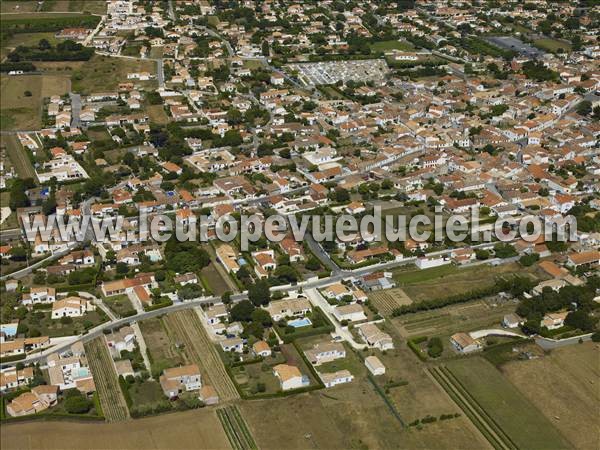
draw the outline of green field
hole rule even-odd
[[[392,40],[387,41],[382,41],[376,42],[370,45],[371,50],[376,53],[380,52],[384,52],[392,50],[413,51],[415,47],[411,43],[404,41]]]
[[[485,360],[480,358],[469,358],[448,362],[446,366],[457,385],[466,390],[473,403],[481,408],[495,426],[500,429],[517,448],[538,449],[567,449],[569,445],[548,419],[513,386],[495,367]]]
[[[135,312],[135,310],[132,304],[127,295],[123,294],[125,295],[120,295],[108,297],[104,297],[102,300],[109,308],[119,316],[123,317]]]
[[[534,41],[533,43],[535,47],[554,53],[561,49],[567,52],[569,52],[573,49],[569,43],[549,38],[543,38]]]

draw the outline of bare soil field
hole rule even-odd
[[[161,318],[151,318],[139,322],[141,330],[145,340],[152,368],[153,374],[160,374],[166,368],[174,367],[183,364],[184,360],[169,337],[162,322]]]
[[[551,351],[548,355],[535,360],[509,362],[501,367],[501,371],[519,390],[528,400],[532,402],[576,448],[583,449],[597,448],[600,436],[596,430],[600,413],[600,391],[598,387],[600,376],[600,349],[597,343],[588,342],[583,344],[569,346]]]
[[[1,446],[2,450],[18,449],[22,450],[33,449],[47,450],[54,449],[105,449],[109,448],[130,449],[159,449],[188,448],[206,448],[224,450],[231,448],[214,409],[205,408],[196,410],[162,415],[138,420],[115,423],[51,422],[42,422],[38,421],[6,425],[2,425]]]

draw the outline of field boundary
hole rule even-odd
[[[258,450],[258,447],[249,429],[247,424],[241,415],[237,406],[233,405],[216,410],[216,412],[225,433],[231,445],[234,450]]]

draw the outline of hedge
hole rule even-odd
[[[428,338],[424,336],[412,339],[407,340],[407,344],[408,346],[418,358],[422,361],[426,361],[427,357],[423,352],[418,346],[418,344],[424,342]]]
[[[148,305],[149,306],[144,306],[144,310],[147,312],[156,310],[169,306],[173,305],[173,302],[170,300],[158,304]]]
[[[5,363],[17,361],[27,358],[25,354],[20,354],[18,355],[9,356],[1,358],[0,359],[0,363]]]

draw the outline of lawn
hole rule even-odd
[[[510,439],[518,448],[561,449],[569,446],[563,437],[547,418],[492,365],[487,361],[481,358],[476,357],[465,359],[455,360],[447,363],[447,367],[460,386],[466,390],[476,404],[480,406],[493,421]],[[552,388],[552,396],[557,392]]]
[[[41,32],[39,33],[22,33],[16,34],[11,37],[5,41],[2,42],[2,47],[15,48],[20,45],[27,46],[37,46],[37,45],[41,39],[46,39],[50,44],[54,46],[57,42],[61,41],[55,37],[56,33],[50,32]]]
[[[124,317],[131,315],[135,313],[135,309],[132,304],[127,295],[116,295],[118,296],[103,297],[102,301],[114,312],[119,316]]]
[[[502,366],[501,371],[517,388],[526,397],[554,424],[576,448],[594,448],[597,444],[597,434],[581,432],[581,430],[591,430],[595,429],[599,412],[600,392],[597,387],[598,373],[598,345],[589,342],[579,345],[575,345],[557,349],[538,359],[511,362]]]
[[[80,69],[74,72],[72,76],[73,90],[75,92],[87,94],[100,91],[104,92],[114,90],[118,87],[118,84],[127,80],[127,74],[131,72],[139,72],[144,71],[156,74],[156,65],[153,61],[141,60],[136,60],[96,55],[83,64]],[[156,87],[156,81],[149,82],[135,82],[148,87]]]
[[[0,114],[2,118],[0,126],[2,130],[18,129],[23,130],[36,130],[41,128],[42,104],[44,98],[54,95],[63,95],[68,93],[68,77],[59,75],[33,75],[7,76],[1,75],[0,80]]]
[[[273,364],[269,362],[269,357],[265,362],[243,365],[232,368],[232,373],[234,380],[246,395],[274,394],[280,391],[280,382],[274,374],[272,368]]]

